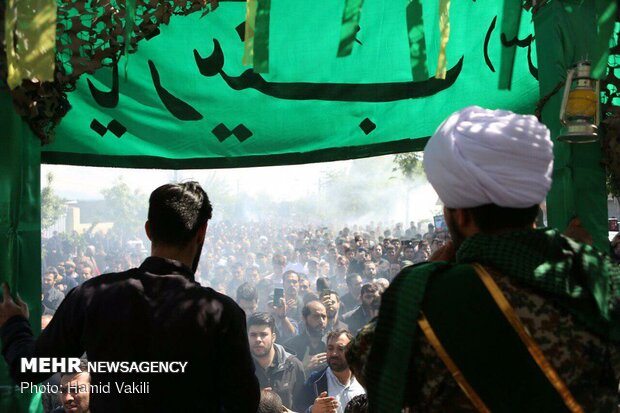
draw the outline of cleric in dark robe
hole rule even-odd
[[[443,202],[445,219],[453,241],[441,250],[435,260],[403,269],[383,296],[374,338],[365,369],[371,412],[400,412],[405,405],[415,412],[610,412],[616,408],[620,375],[619,270],[606,256],[589,246],[574,241],[554,229],[533,227],[539,208],[551,186],[553,167],[553,146],[548,129],[533,116],[525,116],[506,111],[467,107],[453,114],[441,124],[424,149],[424,168],[428,179]]]

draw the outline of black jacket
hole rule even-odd
[[[297,336],[290,339],[283,345],[302,362],[305,366],[311,357],[317,354],[326,352],[326,343],[322,340],[316,348],[311,346],[310,338],[305,330]]]
[[[350,332],[355,336],[359,330],[371,320],[370,314],[367,313],[364,308],[360,305],[354,310],[342,316],[343,321],[348,325]]]
[[[353,311],[359,304],[358,300],[351,295],[352,294],[348,292],[341,297],[341,301],[340,314],[345,314],[350,311]]]
[[[178,262],[150,256],[140,267],[125,272],[102,275],[91,279],[70,292],[47,327],[35,341],[27,319],[13,316],[1,329],[2,351],[15,381],[41,382],[50,374],[20,373],[20,357],[80,357],[86,350],[89,361],[188,361],[185,373],[91,373],[91,383],[110,383],[113,390],[116,383],[149,382],[150,392],[146,394],[119,394],[114,390],[109,394],[90,394],[90,409],[92,413],[109,412],[233,412],[248,413],[257,411],[260,394],[247,338],[244,312],[228,297],[196,283],[190,269]]]
[[[306,381],[296,400],[297,411],[301,413],[305,412],[314,404],[314,400],[323,392],[328,392],[327,372],[328,366],[322,369],[310,375],[310,376]]]
[[[342,317],[339,316],[337,321],[335,324],[331,325],[328,324],[326,327],[326,331],[324,339],[325,342],[329,332],[342,329],[347,330],[349,330],[349,326],[345,323],[342,321]]]
[[[273,364],[266,370],[261,367],[255,359],[254,362],[257,376],[261,389],[269,387],[281,397],[284,406],[292,410],[297,411],[297,407],[294,402],[304,385],[305,381],[305,375],[302,363],[294,356],[286,351],[283,346],[274,343],[275,355]]]

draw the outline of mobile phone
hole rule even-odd
[[[438,215],[433,217],[434,221],[434,225],[436,229],[442,229],[440,230],[447,229],[444,216],[442,213],[442,215]]]
[[[276,306],[280,306],[280,301],[283,297],[284,292],[283,288],[274,288],[273,301],[273,305]]]

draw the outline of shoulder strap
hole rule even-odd
[[[570,391],[549,362],[548,362],[540,348],[533,338],[527,331],[504,295],[491,276],[485,268],[479,264],[473,264],[474,268],[478,276],[482,281],[494,300],[521,340],[528,350],[530,354],[557,392],[562,398],[569,411],[573,413],[581,413],[584,411],[575,400]]]
[[[444,363],[461,389],[479,412],[484,413],[489,413],[491,412],[470,384],[442,345],[424,314],[422,313],[418,321],[418,325],[425,336],[440,358]]]
[[[579,413],[583,412],[557,374],[546,360],[532,338],[526,333],[525,329],[490,275],[481,266],[457,265],[445,273],[432,277],[428,284],[419,325],[424,334],[442,359],[465,394],[479,412],[512,412]],[[522,334],[530,338],[525,342]]]

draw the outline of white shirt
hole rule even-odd
[[[358,395],[365,394],[365,390],[357,381],[352,374],[350,381],[345,385],[342,384],[334,374],[330,368],[326,370],[328,389],[328,396],[332,396],[339,402],[338,413],[343,413],[346,406],[351,399]]]

